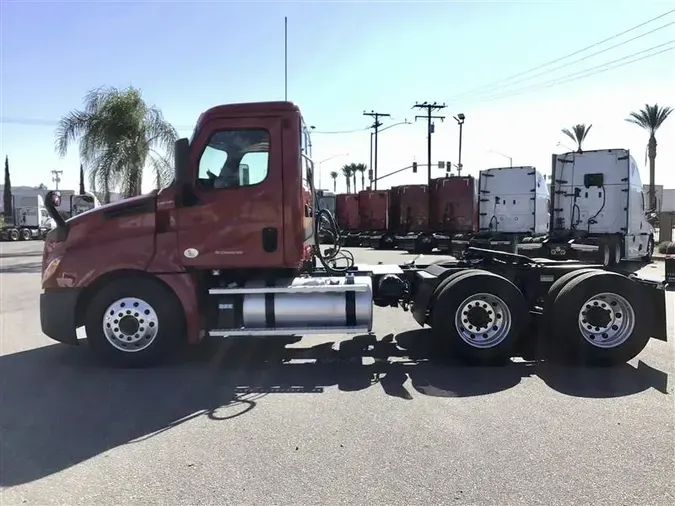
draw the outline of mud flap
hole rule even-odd
[[[652,313],[651,317],[644,322],[639,322],[638,325],[649,327],[649,335],[654,339],[664,341],[668,340],[667,332],[668,328],[666,318],[667,318],[666,301],[666,292],[658,282],[651,282],[647,280],[638,280],[633,278],[640,296],[643,300],[648,301],[646,307],[651,308]]]

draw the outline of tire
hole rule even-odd
[[[11,229],[9,232],[8,236],[10,241],[15,242],[20,240],[20,233],[18,229]]]
[[[648,242],[647,249],[647,253],[646,255],[642,257],[642,261],[647,263],[651,263],[654,251],[654,239],[652,235],[650,235]]]
[[[567,273],[559,278],[550,286],[543,303],[543,316],[542,320],[543,324],[543,328],[539,329],[539,334],[542,338],[546,355],[552,354],[558,354],[560,351],[556,341],[553,337],[555,334],[555,322],[552,314],[554,302],[562,289],[571,281],[584,274],[591,272],[605,272],[600,269],[594,268],[581,268]]]
[[[606,242],[602,242],[600,245],[599,258],[599,263],[604,267],[610,267],[613,259],[610,244]]]
[[[183,309],[176,296],[172,292],[157,281],[143,278],[121,278],[103,286],[93,297],[86,310],[85,323],[87,339],[92,349],[105,363],[120,367],[144,367],[158,364],[179,347],[184,335],[185,321]],[[119,320],[109,314],[113,310],[125,315]],[[127,335],[123,334],[122,325],[127,326]],[[127,321],[117,328],[113,326],[121,321]],[[136,333],[128,333],[136,327]],[[137,312],[133,309],[144,309]]]
[[[22,229],[21,230],[21,240],[26,241],[31,240],[32,238],[32,233],[30,229],[24,229],[26,228]]]
[[[612,265],[615,267],[621,266],[623,255],[622,239],[617,239],[614,244],[613,253],[614,253],[612,261]]]
[[[650,337],[643,329],[641,322],[646,322],[649,317],[649,310],[636,292],[633,282],[619,274],[603,271],[595,271],[582,274],[571,280],[562,288],[553,302],[552,315],[554,336],[558,349],[563,353],[563,357],[578,364],[600,366],[611,366],[628,362],[643,350]],[[597,312],[592,316],[596,321],[605,319],[602,325],[591,327],[593,321],[583,312],[589,308]]]
[[[472,364],[489,365],[505,363],[512,357],[522,330],[527,322],[529,315],[524,297],[515,285],[505,278],[486,271],[472,270],[459,273],[450,277],[447,284],[441,289],[434,303],[431,316],[431,326],[437,340],[446,343],[448,350]]]

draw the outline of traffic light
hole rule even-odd
[[[369,181],[373,182],[373,170],[371,169],[369,169],[368,174]]]
[[[451,165],[452,165],[450,161],[447,161],[446,164],[446,173],[450,173],[451,171]]]
[[[413,162],[412,167],[412,171],[413,173],[417,173],[417,162]]]

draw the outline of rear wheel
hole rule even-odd
[[[438,340],[446,344],[451,352],[473,363],[486,364],[503,363],[512,357],[522,329],[528,318],[528,313],[524,298],[518,288],[505,278],[489,272],[472,270],[453,275],[441,290],[434,304],[431,317],[431,326]]]
[[[98,356],[111,365],[126,367],[141,367],[156,364],[177,348],[184,334],[184,318],[182,306],[172,292],[158,282],[142,278],[126,278],[114,281],[100,289],[94,296],[87,309],[85,317],[86,332],[89,343]]]
[[[21,230],[21,240],[27,241],[32,239],[32,233],[30,229],[27,229],[25,228]]]
[[[14,242],[19,240],[20,238],[20,233],[18,229],[11,229],[8,234],[10,241],[12,241]]]
[[[645,347],[650,337],[641,327],[640,323],[648,318],[648,310],[636,291],[632,281],[621,275],[609,272],[596,271],[585,273],[568,282],[560,291],[553,304],[552,313],[554,337],[565,357],[581,364],[607,366],[625,363],[639,354]]]

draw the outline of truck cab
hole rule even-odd
[[[311,258],[312,218],[312,199],[308,179],[310,159],[306,155],[309,143],[309,134],[298,107],[289,102],[264,102],[252,104],[235,104],[213,107],[201,115],[190,139],[182,139],[176,142],[174,180],[168,187],[140,196],[101,206],[65,221],[56,214],[57,227],[47,235],[43,257],[42,299],[43,331],[58,341],[75,342],[75,328],[84,325],[89,301],[101,288],[120,278],[145,278],[168,287],[186,308],[187,331],[190,340],[198,340],[201,318],[193,309],[200,279],[194,272],[228,271],[263,277],[272,271],[278,275],[297,271]]]

